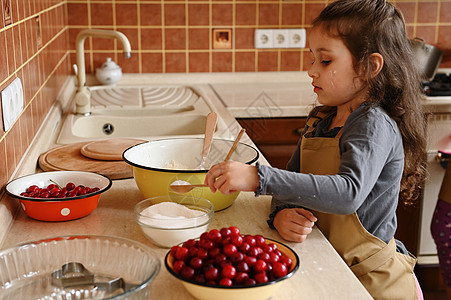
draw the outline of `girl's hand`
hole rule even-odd
[[[289,208],[281,210],[277,213],[274,219],[273,224],[281,236],[283,238],[288,241],[297,242],[303,242],[312,231],[312,228],[317,219],[311,212],[302,208]]]
[[[259,185],[259,179],[257,167],[234,161],[225,161],[211,167],[206,176],[204,183],[208,185],[213,193],[217,190],[224,194],[231,194],[237,191],[255,191]]]

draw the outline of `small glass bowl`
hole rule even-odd
[[[214,205],[208,200],[187,195],[179,195],[175,194],[156,197],[146,199],[135,205],[135,220],[141,228],[144,234],[151,242],[160,247],[169,248],[189,239],[198,238],[202,233],[206,231],[214,215]],[[179,204],[191,209],[199,212],[197,216],[189,217],[174,217],[174,211],[169,211],[156,216],[150,216],[146,213],[151,206],[157,204],[165,202]],[[172,214],[172,217],[167,217]]]

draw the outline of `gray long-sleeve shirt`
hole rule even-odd
[[[255,194],[274,195],[272,199],[270,225],[275,212],[287,207],[301,206],[306,208],[333,214],[350,214],[356,212],[360,221],[365,229],[375,236],[388,243],[395,233],[397,225],[396,216],[401,177],[403,172],[404,162],[404,154],[401,135],[397,125],[382,108],[364,104],[351,113],[345,124],[339,145],[341,158],[338,174],[334,175],[316,175],[299,173],[300,169],[300,141],[287,166],[287,170],[283,170],[259,165],[260,185]],[[314,132],[314,137],[334,137],[338,132],[337,128],[328,130],[333,115],[319,122]],[[406,254],[405,246],[398,242],[398,250]]]

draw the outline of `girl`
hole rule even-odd
[[[208,173],[205,181],[214,193],[217,189],[226,194],[239,190],[272,195],[272,211],[268,223],[276,229],[285,240],[302,242],[315,222],[337,251],[375,299],[417,299],[420,294],[413,271],[415,259],[411,257],[401,242],[394,240],[398,199],[403,203],[415,203],[419,196],[425,173],[424,165],[425,143],[425,123],[421,108],[421,94],[419,74],[414,66],[411,49],[402,15],[393,5],[383,0],[339,0],[327,6],[315,20],[309,36],[312,64],[308,72],[320,104],[310,114],[302,137],[285,171],[261,165],[252,166],[230,161],[213,166]]]

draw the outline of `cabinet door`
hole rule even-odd
[[[238,119],[238,121],[243,128],[245,128],[247,133],[271,165],[278,168],[285,169],[287,163],[290,159],[300,137],[300,133],[304,127],[306,122],[306,118],[251,118],[247,119]]]

